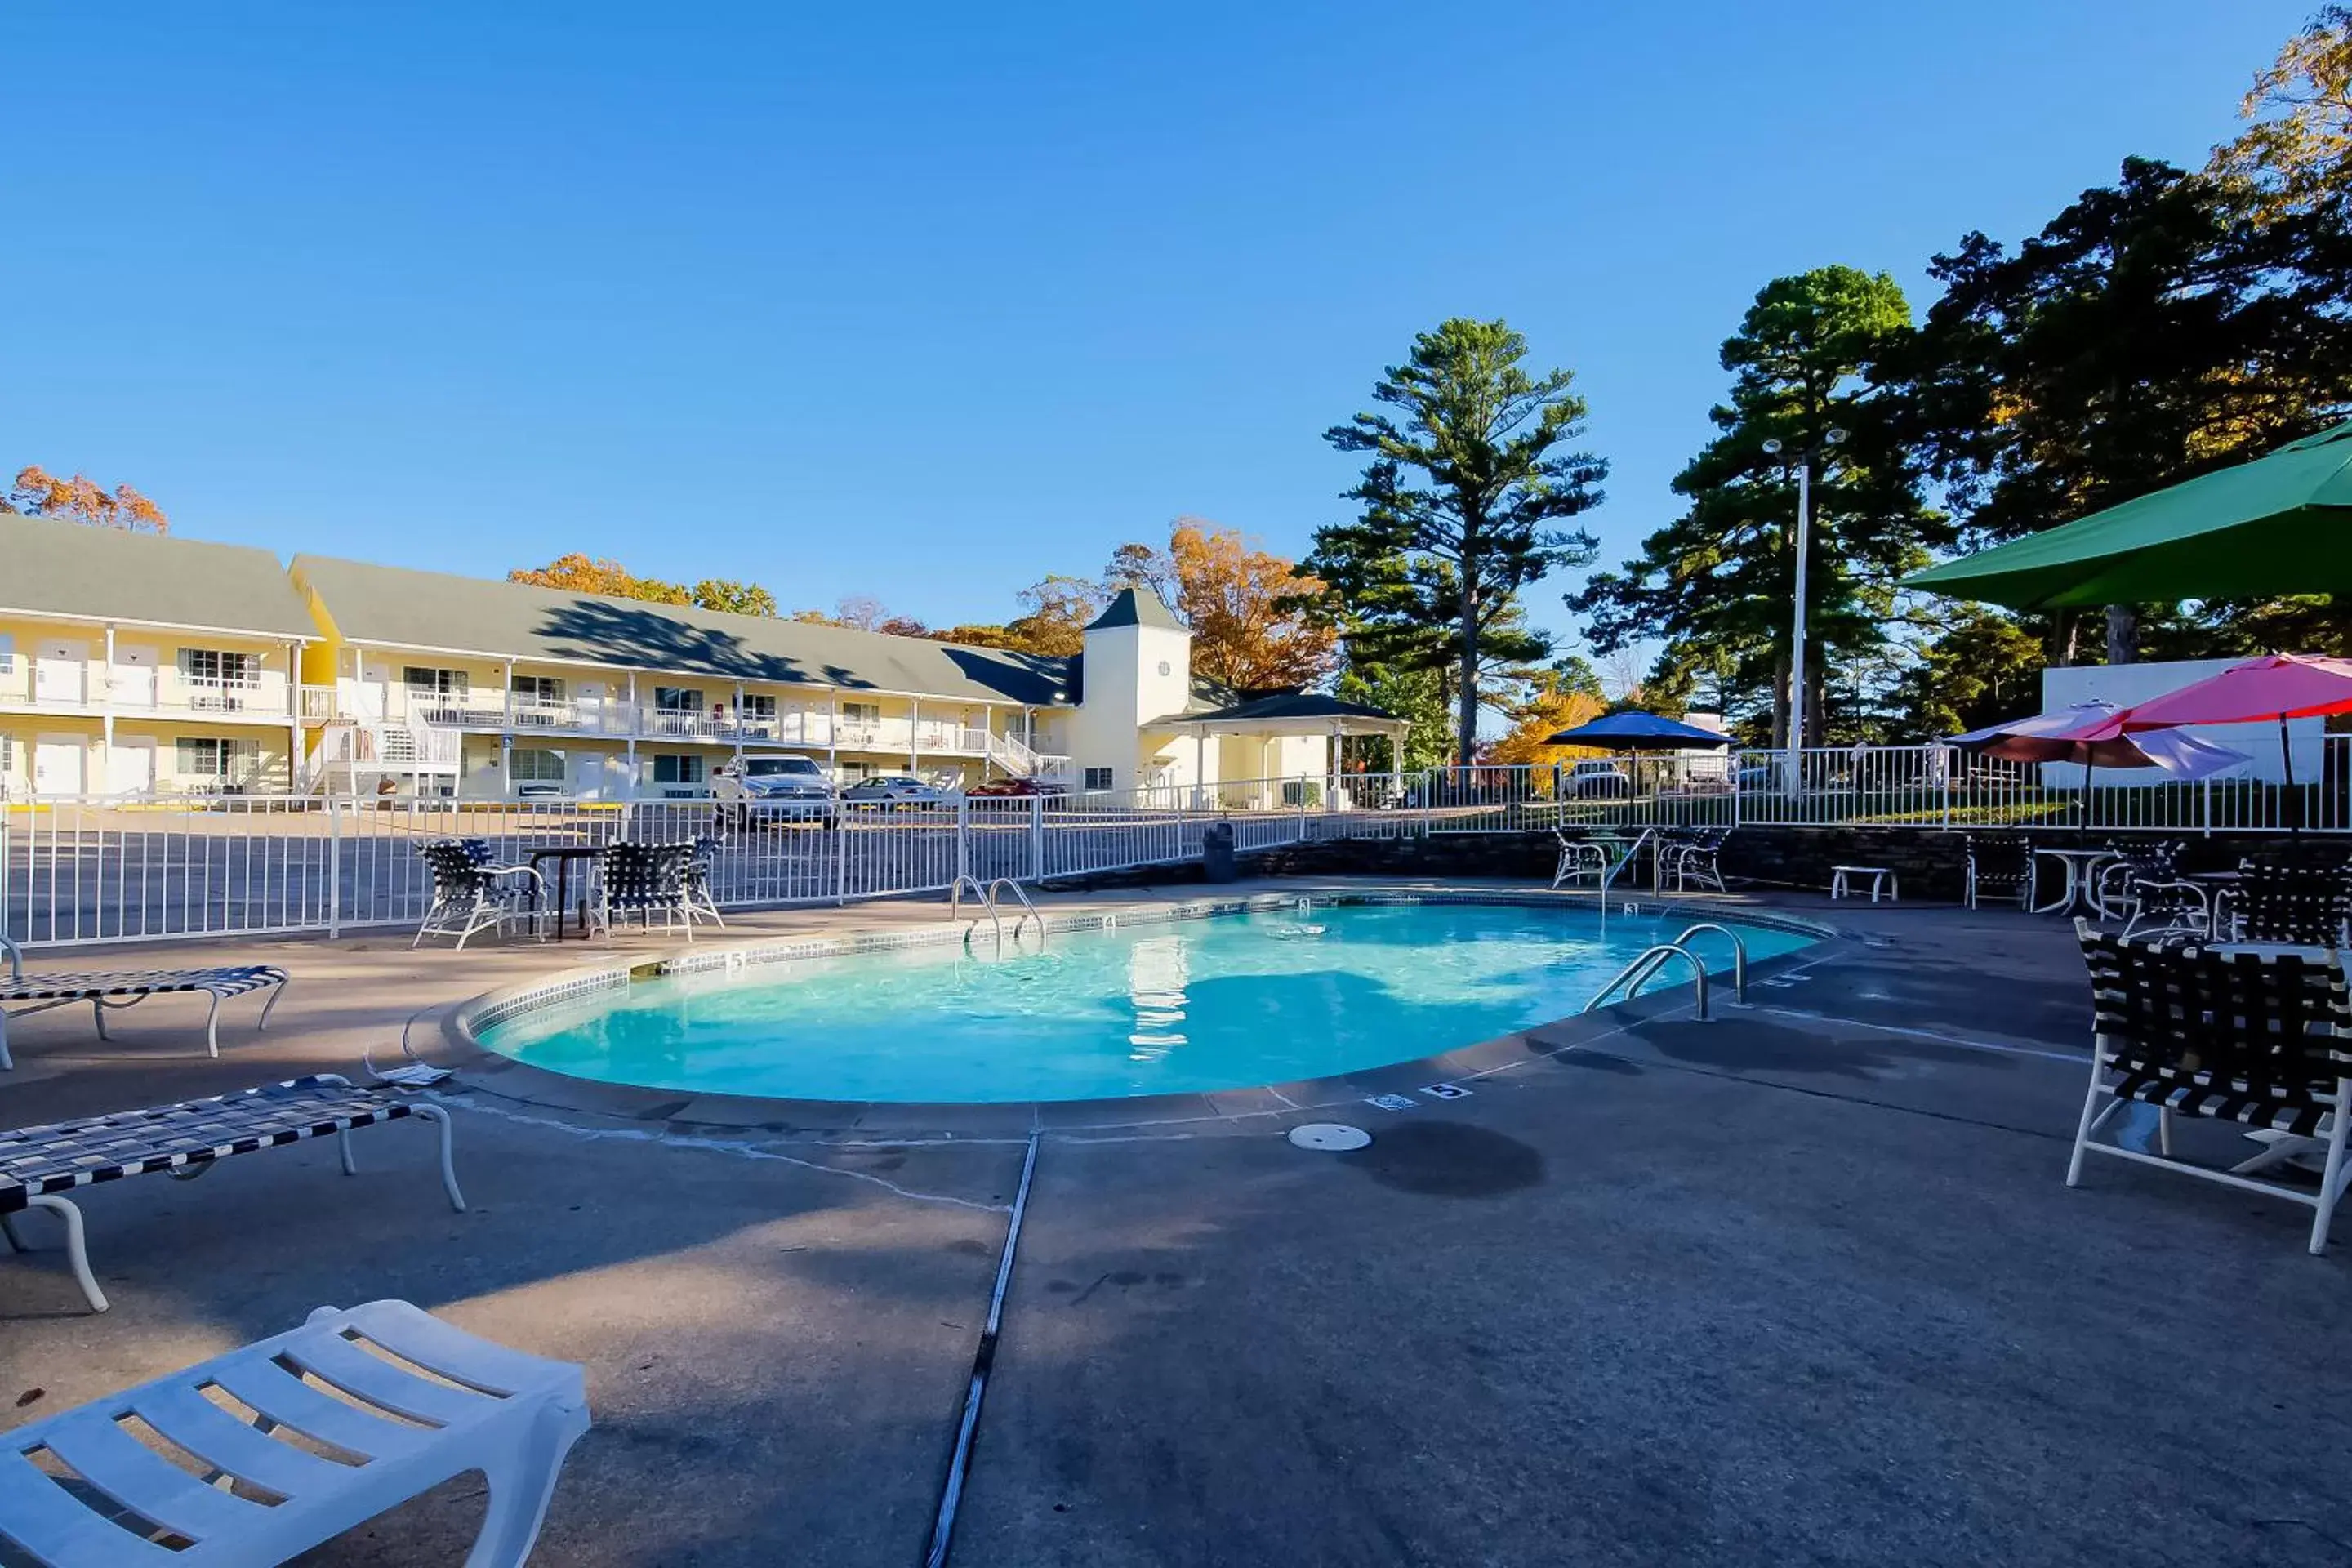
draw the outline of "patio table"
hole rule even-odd
[[[2084,911],[2094,915],[2100,913],[2092,894],[2095,885],[2095,868],[2100,861],[2116,857],[2116,852],[2108,848],[2053,848],[2035,847],[2032,853],[2061,859],[2067,876],[2060,897],[2032,910],[2036,913],[2074,914],[2079,904]]]
[[[532,850],[528,857],[535,871],[545,859],[554,859],[558,866],[555,901],[555,941],[564,941],[564,918],[568,902],[568,875],[570,864],[575,860],[596,860],[604,852],[600,847],[563,846]],[[580,939],[585,941],[590,934],[587,915],[587,881],[584,874],[577,923]],[[534,889],[533,898],[535,909],[537,894]]]

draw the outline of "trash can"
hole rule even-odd
[[[1202,830],[1204,880],[1211,883],[1231,883],[1236,879],[1234,828],[1231,821],[1218,821],[1205,825]]]

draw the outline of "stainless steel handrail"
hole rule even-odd
[[[1015,921],[1013,931],[1013,939],[1018,942],[1024,920],[1034,920],[1043,944],[1047,931],[1042,915],[1019,882],[1009,877],[999,877],[990,882],[983,891],[991,908],[994,908],[996,889],[1001,887],[1010,889],[1026,913]]]
[[[1744,942],[1737,931],[1717,922],[1700,922],[1688,927],[1675,938],[1673,946],[1686,946],[1692,937],[1701,932],[1711,931],[1726,936],[1733,945],[1734,956],[1735,1002],[1745,1004],[1748,958]]]
[[[973,889],[992,923],[999,948],[1003,944],[1003,931],[1000,917],[987,889],[974,878],[967,874],[960,874],[950,885],[950,922],[960,918],[961,896],[963,888],[968,884]],[[968,948],[979,926],[976,919],[964,934],[964,942]]]
[[[1673,943],[1659,943],[1648,949],[1617,974],[1581,1009],[1588,1013],[1603,1005],[1617,989],[1631,981],[1635,988],[1672,957],[1680,956],[1693,970],[1696,1000],[1696,1018],[1702,1022],[1710,1021],[1709,1000],[1709,976],[1704,963],[1687,948]],[[1633,990],[1627,990],[1627,1000],[1633,999]]]

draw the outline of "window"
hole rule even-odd
[[[654,693],[654,707],[658,711],[691,713],[698,714],[702,710],[704,692],[699,689],[656,687]]]
[[[208,648],[184,647],[179,651],[180,669],[190,682],[220,687],[249,687],[257,685],[259,680],[259,657],[254,654]]]
[[[517,705],[560,706],[563,700],[563,681],[559,678],[541,676],[519,675],[512,678],[511,688]]]
[[[509,754],[509,783],[541,783],[562,784],[566,777],[565,757],[562,752],[543,748],[517,748]]]
[[[245,693],[259,687],[259,657],[254,654],[207,648],[185,647],[179,651],[179,666],[189,690],[190,708],[234,712],[244,708]]]
[[[777,699],[772,695],[747,694],[740,700],[740,714],[745,721],[773,723],[778,714]]]
[[[470,694],[470,679],[467,672],[461,670],[415,667],[404,667],[404,685],[412,695],[462,700]]]
[[[839,707],[840,719],[845,728],[871,730],[878,727],[881,718],[881,706],[877,702],[844,702]]]
[[[1110,767],[1088,767],[1084,770],[1082,787],[1088,792],[1111,790],[1114,785],[1114,769]]]
[[[182,737],[175,741],[175,773],[183,782],[245,783],[257,771],[259,748],[257,742],[206,737]]]
[[[653,778],[656,784],[696,785],[703,784],[705,776],[705,759],[699,754],[656,754],[653,759]]]

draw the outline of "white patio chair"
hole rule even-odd
[[[2091,973],[2095,1019],[2092,1070],[2065,1181],[2079,1186],[2087,1152],[2167,1169],[2311,1206],[2315,1211],[2307,1249],[2321,1254],[2346,1184],[2347,1107],[2352,1107],[2352,1002],[2338,953],[2315,963],[2296,953],[2219,953],[2198,946],[2124,941],[2077,919],[2076,931]],[[2225,1171],[2172,1158],[2172,1119],[2182,1115],[2230,1120],[2275,1136],[2262,1152]],[[2157,1153],[2096,1141],[2095,1135],[2119,1107],[2134,1101],[2158,1107]],[[2315,1192],[2251,1178],[2293,1157],[2325,1151],[2325,1165]]]
[[[346,1310],[321,1306],[299,1327],[154,1381],[10,1431],[0,1447],[0,1531],[45,1568],[261,1568],[284,1563],[456,1476],[479,1470],[488,1482],[489,1505],[466,1568],[521,1568],[535,1543],[568,1451],[591,1425],[582,1367],[523,1353],[460,1331],[404,1301],[385,1300]],[[202,1468],[178,1464],[136,1435],[133,1421],[159,1435]],[[339,1452],[339,1460],[288,1440],[293,1434]],[[234,1399],[255,1418],[205,1394],[211,1388]]]
[[[1601,842],[1573,837],[1555,827],[1551,832],[1558,846],[1558,857],[1550,888],[1556,890],[1566,882],[1580,882],[1589,875],[1597,886],[1605,879],[1612,863],[1606,848]]]
[[[543,879],[532,866],[499,866],[489,862],[488,846],[478,841],[448,840],[419,845],[417,853],[425,860],[433,879],[433,897],[412,943],[412,951],[428,935],[456,935],[456,949],[461,951],[470,937],[485,930],[499,930],[522,922],[535,931],[542,908],[549,907]],[[507,881],[511,878],[529,879],[527,883]]]

